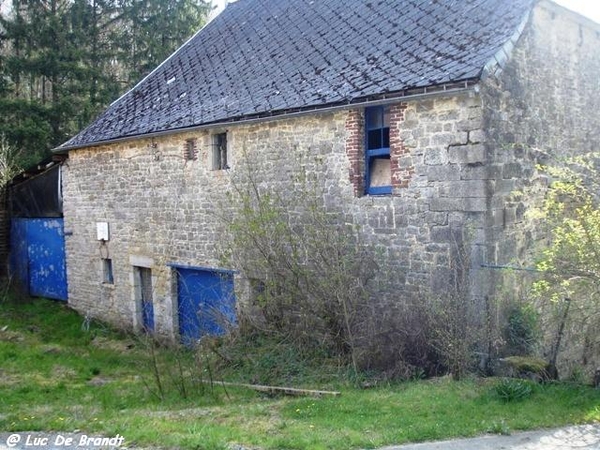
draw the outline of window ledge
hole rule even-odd
[[[391,196],[392,194],[392,187],[390,186],[382,186],[380,187],[369,187],[366,191],[366,195],[371,196]]]

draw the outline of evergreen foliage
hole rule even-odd
[[[0,15],[0,134],[4,134],[12,147],[22,155],[21,165],[31,164],[47,155],[49,150],[65,141],[83,128],[120,94],[148,73],[202,26],[209,10],[209,4],[203,0],[61,0],[13,0],[11,12]]]

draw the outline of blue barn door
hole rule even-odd
[[[11,255],[10,259],[11,271],[22,286],[27,288],[30,295],[66,301],[68,297],[65,256],[64,223],[63,218],[41,218],[37,219],[27,218],[13,219],[11,223]]]
[[[216,336],[224,334],[228,327],[235,324],[235,299],[233,281],[233,272],[198,268],[176,267],[177,273],[179,328],[182,342],[187,345],[191,345],[202,337],[207,335]]]
[[[9,264],[11,276],[18,286],[29,293],[29,260],[27,235],[28,219],[12,219],[10,231],[10,249]]]

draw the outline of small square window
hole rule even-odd
[[[108,284],[114,284],[113,269],[112,264],[112,260],[107,258],[103,258],[102,261],[103,283]]]
[[[184,148],[184,159],[190,161],[198,160],[197,159],[197,155],[198,151],[197,150],[196,139],[189,139],[185,141]]]
[[[213,135],[212,169],[213,170],[225,170],[229,169],[228,163],[227,144],[227,133],[221,133]]]

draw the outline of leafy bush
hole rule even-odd
[[[544,312],[543,316],[546,345],[551,347],[549,358],[552,376],[557,379],[559,370],[569,373],[571,361],[581,361],[583,370],[589,373],[597,367],[600,360],[600,344],[596,337],[600,334],[600,237],[600,187],[598,174],[600,169],[600,153],[593,152],[556,161],[554,165],[538,167],[552,181],[545,196],[543,204],[534,217],[540,222],[540,230],[547,233],[550,243],[538,252],[536,266],[541,275],[533,285],[533,292],[540,310]]]
[[[503,359],[509,366],[513,368],[517,375],[521,375],[529,373],[534,374],[541,376],[545,376],[546,371],[548,365],[546,361],[540,358],[528,356],[511,356]]]
[[[507,353],[513,355],[527,355],[532,354],[539,340],[539,314],[531,304],[514,305],[509,309],[505,331],[505,338],[507,345]]]
[[[494,386],[493,391],[497,398],[506,403],[514,402],[523,400],[529,397],[533,394],[533,388],[531,382],[525,380],[510,378],[505,378],[501,380]]]

